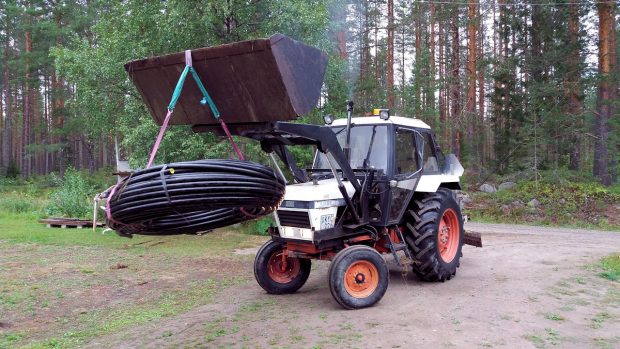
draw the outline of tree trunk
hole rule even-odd
[[[32,87],[32,71],[31,73],[32,66],[31,62],[32,46],[32,34],[30,30],[25,33],[25,48],[27,56],[26,59],[26,70],[25,97],[26,97],[24,105],[23,122],[24,135],[23,143],[24,147],[23,151],[24,161],[23,163],[24,169],[23,177],[29,177],[32,173],[32,164],[35,157],[29,154],[28,147],[33,143],[34,133],[34,117],[33,113],[34,99],[34,90]]]
[[[476,4],[474,0],[470,0],[468,12],[468,29],[469,41],[468,39],[469,55],[467,72],[468,82],[468,88],[466,104],[467,120],[467,140],[468,148],[472,154],[475,148],[474,141],[474,135],[475,125],[477,121],[476,112],[476,82],[477,78],[476,59]]]
[[[400,110],[404,113],[405,109],[406,99],[405,100],[406,74],[405,72],[406,68],[406,37],[407,37],[406,33],[406,29],[404,25],[401,25],[401,60],[400,71],[401,75],[400,96]]]
[[[435,4],[431,4],[430,13],[430,72],[429,76],[431,89],[431,96],[429,100],[430,102],[429,109],[435,114],[435,93],[436,89],[435,82],[436,75],[435,58],[436,60],[435,51],[435,17],[436,11]]]
[[[597,94],[597,111],[595,114],[595,121],[594,132],[595,136],[593,174],[605,185],[609,185],[613,182],[609,169],[610,162],[609,149],[609,122],[613,114],[613,107],[616,85],[613,81],[613,73],[615,70],[615,43],[613,39],[615,30],[615,4],[613,0],[598,3],[599,31],[599,49],[598,58],[599,82]]]
[[[394,7],[393,0],[388,0],[387,5],[388,9],[387,14],[388,18],[387,39],[387,80],[386,78],[387,86],[387,104],[389,109],[393,109],[395,100],[394,91]]]
[[[366,8],[363,4],[363,2],[360,2],[359,7],[359,28],[360,32],[359,39],[359,71],[358,84],[362,85],[365,78],[365,63],[366,59],[365,57],[367,37],[367,32],[366,28],[367,22],[367,12]],[[364,91],[360,90],[359,96],[359,100],[362,105],[366,105],[364,95]]]
[[[449,144],[449,127],[447,121],[446,91],[445,92],[446,69],[444,52],[445,48],[444,37],[444,26],[443,28],[444,21],[440,18],[438,30],[438,38],[439,60],[439,114],[440,122],[443,132],[443,140],[445,145],[448,146]]]
[[[6,169],[12,161],[13,146],[13,141],[12,134],[13,136],[12,123],[12,96],[10,74],[9,68],[10,58],[10,40],[5,40],[5,57],[4,76],[5,98],[5,105],[6,111],[5,118],[4,133],[2,141],[2,151],[3,155],[2,160],[2,167]],[[8,38],[10,34],[9,21],[7,18],[7,25],[5,34]]]
[[[375,50],[374,61],[374,72],[375,86],[380,86],[378,55],[379,51],[378,50],[379,46],[378,31],[380,11],[378,7],[378,2],[375,0],[374,6],[375,6],[374,27],[374,46]],[[373,102],[377,102],[374,99]]]
[[[455,7],[451,20],[451,71],[450,95],[451,103],[451,116],[454,133],[451,140],[452,146],[452,152],[458,157],[460,157],[461,119],[460,87],[460,79],[459,75],[460,69],[460,43],[458,21],[458,9]]]
[[[53,93],[54,95],[52,103],[52,113],[54,129],[61,132],[61,134],[56,141],[61,143],[56,155],[56,164],[61,175],[64,175],[66,165],[65,152],[68,147],[67,141],[67,137],[62,133],[62,129],[64,124],[64,118],[63,114],[64,110],[64,104],[63,89],[64,85],[61,79],[55,74],[53,76]]]
[[[334,15],[336,31],[335,36],[337,43],[337,52],[339,57],[344,60],[348,60],[347,45],[347,38],[346,15],[346,4],[336,4],[336,11]]]
[[[565,91],[568,102],[568,113],[573,122],[575,131],[571,133],[570,141],[572,149],[570,155],[570,162],[569,166],[571,170],[579,170],[581,157],[580,151],[581,145],[581,134],[583,131],[583,93],[580,85],[581,69],[580,49],[578,40],[579,38],[579,4],[571,4],[568,9],[569,13],[568,22],[568,41],[569,53],[567,58],[568,64],[568,71],[566,77],[566,82]]]
[[[421,87],[423,78],[421,75],[422,70],[421,57],[421,27],[420,23],[422,17],[420,13],[420,9],[417,1],[414,9],[414,13],[413,17],[415,22],[415,68],[416,76],[414,76],[414,90],[415,102],[414,109],[415,117],[420,117],[422,108]]]
[[[489,153],[485,150],[487,142],[487,138],[489,138],[488,132],[486,132],[485,121],[485,73],[484,66],[480,65],[478,69],[478,88],[479,102],[478,109],[479,123],[478,134],[482,137],[479,154],[480,154],[480,159],[479,159],[481,167],[485,167],[486,159]],[[482,62],[484,55],[484,33],[485,29],[482,23],[482,18],[480,14],[480,10],[481,6],[478,6],[478,35],[479,33],[478,42],[477,62]]]
[[[4,97],[3,90],[4,89],[0,88],[0,146],[4,145],[4,135],[2,131],[3,129],[4,131],[3,125],[4,127],[4,119],[5,115],[3,105],[4,107]],[[1,149],[0,152],[0,167],[1,169],[4,163],[4,153]]]

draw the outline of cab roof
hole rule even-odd
[[[378,117],[380,116],[366,116],[362,117],[352,117],[352,125],[364,125],[387,124],[391,124],[409,127],[419,128],[426,129],[430,129],[430,126],[421,120],[412,118],[396,116],[391,116],[386,121]],[[329,126],[346,126],[347,122],[346,117],[341,119],[337,119]]]

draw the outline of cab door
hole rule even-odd
[[[418,130],[398,127],[395,129],[394,146],[394,171],[393,179],[390,183],[390,200],[387,224],[390,225],[399,223],[405,211],[419,181],[423,170],[422,155],[422,149],[424,149],[424,141]]]

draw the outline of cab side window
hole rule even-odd
[[[395,174],[406,174],[416,172],[419,168],[415,151],[415,133],[404,129],[399,129],[396,134],[396,139],[395,150],[396,154],[395,169]]]
[[[430,133],[423,133],[424,147],[423,160],[424,168],[424,172],[428,173],[431,172],[439,172],[439,165],[434,151],[432,139]]]

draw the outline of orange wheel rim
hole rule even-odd
[[[449,263],[455,258],[459,244],[459,237],[460,229],[458,217],[456,213],[453,209],[447,209],[444,213],[439,223],[438,240],[438,247],[440,255],[444,262]]]
[[[281,283],[288,283],[292,281],[299,274],[300,270],[300,261],[296,258],[286,258],[286,263],[283,262],[282,252],[273,253],[268,262],[267,270],[269,277],[276,282]]]
[[[353,263],[347,269],[344,276],[344,285],[347,292],[354,298],[365,298],[371,295],[378,287],[379,279],[378,270],[374,264],[365,260],[361,260]]]

